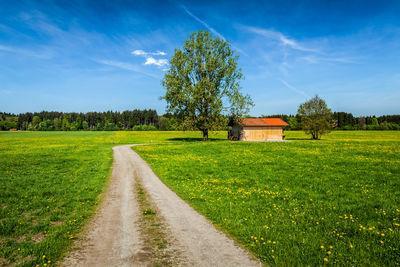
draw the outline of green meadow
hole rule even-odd
[[[52,265],[69,249],[81,230],[94,213],[110,178],[112,162],[112,147],[119,144],[147,143],[151,145],[134,148],[151,166],[161,179],[191,205],[267,264],[290,265],[316,265],[325,264],[358,265],[395,265],[400,263],[400,132],[384,131],[342,131],[333,132],[319,141],[310,141],[302,132],[288,132],[285,136],[293,142],[271,143],[231,142],[225,140],[226,132],[211,133],[209,142],[201,142],[201,134],[197,132],[0,132],[0,265],[14,264],[19,266]]]
[[[315,265],[328,264],[351,265],[400,265],[400,132],[380,132],[344,131],[332,133],[319,141],[304,140],[310,138],[299,132],[286,132],[287,138],[293,142],[266,143],[244,142],[233,142],[216,140],[209,142],[193,142],[189,139],[184,142],[164,145],[144,146],[134,148],[152,167],[156,174],[180,196],[253,253],[266,264],[291,265]]]
[[[112,162],[112,147],[119,144],[165,142],[173,142],[173,138],[189,138],[200,137],[200,133],[167,132],[18,132],[0,132],[0,265],[16,264],[21,266],[50,265],[56,262],[70,246],[83,226],[93,214],[110,177]]]

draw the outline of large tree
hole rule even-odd
[[[312,134],[312,139],[316,140],[320,139],[323,134],[331,132],[330,131],[331,126],[329,122],[332,116],[332,112],[327,106],[326,102],[317,95],[305,103],[304,103],[299,106],[298,113],[301,117],[301,126],[304,131],[308,134]]]
[[[203,134],[203,140],[208,140],[208,131],[222,125],[226,122],[224,115],[228,115],[233,117],[238,118],[246,114],[253,103],[250,97],[241,93],[239,81],[244,78],[240,68],[238,68],[238,57],[230,47],[228,42],[219,38],[215,38],[207,31],[198,31],[191,34],[190,38],[186,40],[182,49],[175,49],[174,55],[170,61],[169,69],[164,78],[162,84],[166,90],[166,94],[162,98],[166,100],[167,104],[167,111],[172,113],[183,121],[187,126],[199,129]]]

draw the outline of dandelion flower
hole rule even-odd
[[[328,258],[324,258],[324,261],[327,262],[328,262]]]
[[[324,246],[322,245],[319,247],[322,249],[324,249]]]

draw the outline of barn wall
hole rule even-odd
[[[263,127],[243,127],[242,138],[242,140],[247,141],[256,141],[275,140],[283,140],[282,135],[283,137],[283,130],[281,126],[267,126]]]

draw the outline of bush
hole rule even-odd
[[[155,126],[151,125],[135,125],[133,128],[134,131],[156,131],[158,130]]]
[[[107,122],[104,127],[104,131],[118,131],[119,129],[117,125],[116,124]]]
[[[390,123],[389,126],[390,129],[393,130],[400,130],[400,125],[396,123]]]
[[[16,128],[16,123],[14,122],[12,122],[5,120],[1,121],[0,122],[0,130],[8,130],[14,128]]]

